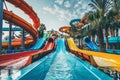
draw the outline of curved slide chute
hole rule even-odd
[[[34,11],[31,6],[30,6],[23,0],[5,0],[8,2],[14,5],[22,10],[32,19],[34,23],[33,26],[37,29],[40,25],[40,21],[37,15]]]
[[[70,51],[77,55],[78,56],[83,58],[87,60],[93,65],[99,67],[101,69],[105,68],[106,69],[115,70],[119,72],[120,72],[120,56],[118,55],[113,54],[109,54],[101,52],[97,52],[86,50],[82,50],[77,47],[74,42],[72,38],[68,38],[67,40]]]
[[[42,47],[46,40],[49,36],[45,36],[49,34],[44,34],[43,38],[41,38],[36,42],[34,46],[29,49],[32,50],[38,49]]]
[[[40,38],[35,44],[34,46],[29,49],[32,50],[39,49],[44,43],[46,39],[44,38]]]
[[[2,17],[6,20],[7,20],[15,24],[16,25],[20,26],[21,27],[31,34],[33,37],[33,38],[37,39],[37,35],[36,37],[37,33],[37,30],[33,28],[33,26],[29,23],[20,17],[13,13],[6,10],[4,10],[4,15],[3,13],[4,17]]]
[[[6,10],[2,11],[4,12],[3,17],[4,19],[13,23],[16,25],[20,26],[21,27],[31,34],[34,40],[31,40],[25,41],[25,45],[28,44],[32,43],[37,40],[38,36],[37,37],[38,33],[37,35],[37,29],[40,25],[40,21],[38,17],[34,11],[33,11],[32,7],[27,4],[24,0],[5,0],[7,1],[14,5],[22,10],[27,14],[28,14],[31,19],[32,19],[34,23],[33,26],[22,18],[11,12]],[[21,44],[21,42],[12,42],[12,46],[20,46]],[[8,43],[4,42],[3,44],[2,42],[2,47],[7,47],[8,45]]]
[[[63,32],[67,34],[71,34],[69,35],[74,34],[78,34],[78,32],[74,32],[74,33],[70,31],[70,27],[68,26],[64,26],[58,29],[60,30],[58,31]]]
[[[12,40],[12,45],[11,43],[12,47],[20,47],[22,43],[22,42],[21,38],[17,38]],[[26,37],[24,38],[25,40],[24,44],[26,45],[31,44],[35,43],[34,42],[33,38]],[[8,47],[8,43],[9,45],[8,41],[6,42],[2,42],[2,47],[6,47],[4,48]]]
[[[97,45],[91,41],[88,37],[84,37],[83,40],[88,47],[92,50],[98,51],[98,49],[99,49]]]
[[[6,20],[10,21],[16,25],[20,26],[21,27],[30,33],[30,34],[34,37],[32,38],[36,40],[37,38],[36,34],[37,36],[37,30],[33,28],[31,24],[26,21],[15,14],[6,10],[4,10],[4,17],[2,17]],[[20,46],[21,44],[21,42],[12,42],[12,46]],[[25,45],[31,43],[35,42],[33,41],[35,40],[29,40],[25,42]],[[8,43],[7,42],[3,42],[2,45],[2,47],[7,47],[8,45]]]
[[[70,27],[68,26],[64,26],[60,28],[59,27],[59,31],[69,34],[70,34]]]
[[[46,55],[54,49],[55,42],[54,44],[55,37],[54,36],[50,38],[49,38],[47,42],[44,47],[40,50],[36,50],[25,52],[21,52],[14,54],[12,54],[0,55],[0,69],[2,69],[10,66],[13,67],[21,68],[28,65],[33,62],[37,60],[37,59],[42,57]]]
[[[81,19],[74,19],[70,21],[70,25],[75,27],[76,25],[76,23],[80,23]]]

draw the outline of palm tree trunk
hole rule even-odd
[[[106,39],[106,49],[110,48],[109,47],[108,39],[108,35],[105,35]]]
[[[114,30],[112,29],[110,29],[110,33],[111,37],[116,36],[114,34]]]
[[[95,35],[92,35],[92,42],[96,43],[95,42]]]
[[[118,37],[118,27],[116,30],[116,37]]]
[[[106,27],[105,31],[106,43],[106,49],[110,48],[109,47],[108,38],[108,29]]]
[[[79,38],[78,40],[79,44],[79,48],[81,48],[80,42],[81,42]]]
[[[83,42],[81,38],[80,41],[81,49],[83,49]]]
[[[105,51],[104,47],[103,38],[104,40],[103,33],[103,32],[101,27],[98,27],[97,32],[99,44],[100,48],[100,52],[104,52]]]

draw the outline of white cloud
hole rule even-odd
[[[73,6],[75,7],[73,8],[77,8],[81,6],[83,1],[81,0]]]
[[[69,21],[75,17],[77,18],[77,15],[72,13],[68,10],[65,10],[60,8],[56,5],[55,4],[53,8],[48,7],[44,7],[43,9],[48,12],[52,14],[59,14],[57,15],[58,19],[58,20],[62,21],[66,20]]]
[[[67,8],[69,8],[71,5],[69,1],[65,1],[67,2],[64,2],[64,6]]]
[[[64,0],[55,0],[55,4],[56,3],[60,5],[62,4]]]
[[[67,11],[63,9],[62,9],[56,5],[54,5],[53,8],[49,7],[45,7],[42,9],[52,14],[59,14],[57,15],[58,17],[58,18],[60,21],[65,20],[69,20],[69,18],[68,14],[71,15],[70,11],[67,10]]]
[[[84,16],[84,13],[88,12],[90,10],[87,3],[83,0],[79,1],[77,1],[79,2],[75,4],[74,7],[75,8],[71,7],[71,5],[69,1],[64,2],[64,6],[67,8],[72,8],[75,10],[72,11],[68,9],[68,10],[65,9],[60,7],[59,5],[55,4],[54,3],[53,7],[44,7],[43,9],[48,12],[52,14],[57,14],[58,20],[61,21],[67,20],[68,22],[73,19],[78,18],[80,18]],[[57,0],[54,2],[58,2],[61,3],[59,2],[63,3],[63,0]]]
[[[53,8],[47,7],[43,7],[43,11],[44,10],[52,14],[56,14],[55,13],[52,9]]]

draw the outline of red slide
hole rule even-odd
[[[35,23],[33,25],[27,22],[27,21],[13,13],[9,11],[5,10],[4,11],[3,17],[4,19],[13,23],[16,25],[17,25],[24,29],[31,34],[34,40],[31,40],[25,41],[25,45],[32,43],[37,40],[38,36],[37,35],[37,29],[40,25],[40,21],[38,17],[34,11],[33,11],[32,7],[27,4],[24,0],[5,0],[8,2],[14,5],[25,12],[33,21]],[[12,46],[21,46],[21,42],[12,42]],[[2,47],[7,47],[8,45],[8,43],[4,42],[3,44],[2,42]]]
[[[40,49],[42,50],[37,50],[25,52],[15,53],[17,54],[12,54],[0,55],[0,69],[6,68],[9,67],[15,67],[20,69],[21,68],[30,64],[34,61],[46,55],[51,52],[54,48],[55,42],[54,44],[55,37],[53,36],[50,38],[49,38],[44,47],[45,48]]]
[[[37,15],[34,11],[31,6],[30,6],[23,0],[5,0],[7,1],[14,5],[25,12],[33,21],[34,22],[33,26],[37,29],[40,25],[40,21],[38,17],[37,16]]]

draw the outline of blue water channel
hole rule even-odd
[[[70,52],[66,51],[65,43],[64,39],[59,38],[58,40],[57,38],[57,47],[55,51],[56,52],[54,52],[43,58],[39,60],[24,68],[16,73],[15,73],[7,78],[7,80],[113,80],[113,79],[104,73],[92,66],[90,64],[71,54]]]

